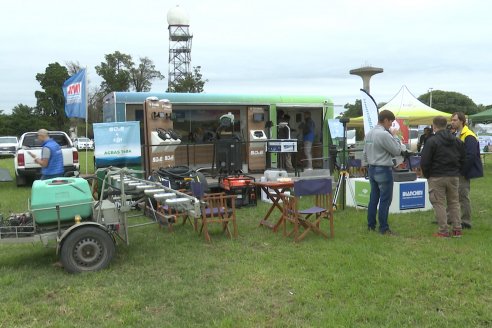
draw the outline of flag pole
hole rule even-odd
[[[84,84],[85,100],[85,114],[86,128],[85,135],[87,139],[88,137],[88,101],[87,82],[87,67],[86,65],[85,72],[85,80]],[[86,146],[86,172],[84,173],[88,174],[88,149]]]

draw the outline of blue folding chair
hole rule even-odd
[[[328,239],[328,234],[320,228],[321,219],[329,219],[330,238],[334,238],[334,219],[332,201],[332,180],[329,178],[321,178],[317,179],[310,179],[294,181],[294,195],[285,195],[284,200],[283,223],[284,236],[293,236],[296,242],[300,241],[305,238],[309,232],[313,232],[322,236]],[[310,200],[314,199],[314,206],[304,209],[299,209],[300,201],[300,197]],[[291,222],[294,226],[293,230],[287,233],[286,227],[287,221]],[[301,228],[305,229],[301,234],[300,230]]]

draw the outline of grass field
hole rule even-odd
[[[326,240],[312,234],[299,244],[258,226],[259,219],[269,207],[263,203],[238,210],[239,238],[231,241],[217,232],[212,236],[213,244],[208,244],[188,226],[177,226],[173,234],[154,225],[130,230],[130,246],[119,245],[116,256],[108,269],[96,273],[72,275],[53,265],[57,260],[54,250],[43,248],[40,244],[0,245],[0,327],[492,327],[492,248],[490,191],[492,160],[485,167],[487,177],[472,181],[472,195],[474,228],[465,231],[462,239],[437,239],[431,236],[438,228],[432,224],[433,211],[389,216],[391,226],[399,236],[384,236],[366,231],[365,210],[346,209],[335,213],[335,239]],[[0,183],[0,212],[6,216],[10,210],[17,212],[26,210],[30,188],[16,188],[14,183]],[[0,159],[0,167],[12,169],[12,159]]]

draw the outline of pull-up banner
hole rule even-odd
[[[364,89],[360,89],[361,93],[361,100],[363,117],[364,125],[364,134],[366,134],[373,128],[377,125],[378,121],[378,113],[377,105],[375,101],[372,96],[367,93]]]

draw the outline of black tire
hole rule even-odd
[[[25,176],[20,176],[16,175],[16,186],[19,187],[25,186],[27,184],[27,180]]]
[[[66,271],[70,273],[76,273],[93,271],[97,271],[106,268],[109,264],[113,257],[115,252],[115,245],[113,240],[107,232],[97,227],[90,226],[79,228],[69,234],[63,243],[61,248],[60,259]]]

